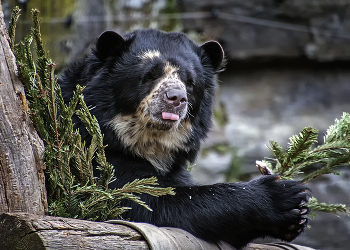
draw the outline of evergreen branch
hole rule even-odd
[[[60,137],[58,131],[57,116],[55,98],[55,85],[53,77],[54,69],[55,64],[51,63],[47,66],[49,66],[50,77],[49,78],[49,88],[51,112],[53,124],[54,129],[55,133],[56,144],[55,144],[58,150],[59,154],[59,159],[60,157],[60,150],[61,143],[59,137]]]
[[[110,191],[112,196],[113,196],[113,199],[117,200],[126,199],[131,200],[136,203],[142,206],[151,211],[153,210],[143,201],[137,196],[133,194],[135,193],[140,194],[145,193],[157,197],[165,195],[175,195],[174,189],[170,187],[164,188],[157,188],[157,178],[155,177],[150,177],[152,178],[140,179],[136,179],[133,181],[124,185],[122,188],[113,190]]]
[[[333,173],[334,174],[338,174],[337,172],[333,172],[331,168],[329,167],[324,167],[320,169],[319,169],[308,175],[301,180],[301,182],[305,184],[306,183],[320,176],[325,174],[329,174]]]
[[[153,187],[158,185],[156,177],[150,177],[152,178],[142,179],[136,179],[133,181],[124,185],[121,189],[117,189],[116,188],[115,193],[145,193],[158,197],[164,195],[175,195],[174,188],[170,187],[165,188],[161,188]]]
[[[325,152],[325,153],[332,152],[339,153],[339,151],[345,151],[345,153],[348,153],[349,151],[349,146],[344,146],[350,141],[346,140],[337,140],[339,141],[329,142],[327,143],[319,146],[310,152],[310,154],[315,154]]]
[[[50,87],[49,85],[50,81],[46,80],[50,78],[50,71],[47,70],[48,65],[51,63],[51,60],[47,57],[41,35],[40,28],[40,21],[39,17],[40,11],[36,9],[32,9],[32,14],[33,26],[31,30],[31,33],[34,39],[36,47],[37,61],[38,70],[38,74],[40,78],[42,84],[44,84],[43,87],[45,89]]]
[[[39,91],[39,93],[42,95],[39,97],[46,97],[46,91],[44,91],[44,89],[42,87],[40,79],[38,74],[33,75],[35,76],[35,80],[37,84]],[[30,53],[30,51],[27,52]],[[31,60],[33,63],[32,59]]]
[[[278,163],[274,172],[282,172],[282,165],[280,163],[282,162],[286,155],[285,151],[278,143],[274,141],[270,141],[270,147],[268,147],[268,148],[272,154],[275,156]]]
[[[308,207],[313,210],[325,212],[330,213],[338,214],[339,212],[344,213],[348,215],[350,214],[350,212],[346,206],[342,204],[335,204],[319,203],[317,199],[313,197],[309,199],[308,203]]]
[[[291,137],[287,153],[283,162],[281,162],[282,168],[280,173],[287,178],[293,176],[293,172],[298,171],[300,168],[296,164],[297,162],[302,161],[306,154],[307,150],[311,148],[314,143],[317,142],[318,131],[315,129],[309,127],[304,129],[303,129],[299,135],[295,135]]]
[[[36,9],[33,9],[32,12],[32,18],[34,26],[32,30],[32,33],[35,39],[37,48],[37,53],[39,58],[44,58],[46,59],[45,55],[45,51],[41,36],[40,27],[40,22],[39,17],[40,11]]]
[[[28,65],[30,70],[30,71],[34,72],[36,71],[35,66],[32,55],[30,46],[31,46],[33,39],[33,37],[29,35],[29,36],[26,37],[24,41],[24,47],[26,55],[27,63],[26,65]],[[32,82],[34,80],[33,78]]]
[[[9,29],[8,31],[10,40],[9,43],[12,51],[14,51],[15,45],[15,32],[17,21],[20,15],[20,10],[18,6],[16,6],[13,10],[11,17],[11,19],[9,25]]]
[[[81,109],[76,112],[78,116],[84,123],[89,133],[92,137],[91,144],[89,148],[90,155],[97,150],[98,151],[96,160],[99,165],[97,168],[100,172],[100,176],[98,184],[102,186],[107,189],[109,184],[113,181],[114,171],[114,167],[106,161],[105,153],[104,150],[105,146],[103,144],[103,136],[100,129],[98,122],[96,118],[90,114],[89,110],[83,99],[83,97],[81,94],[80,101]],[[81,88],[79,85],[77,88]]]
[[[336,119],[335,122],[335,124],[330,126],[327,131],[326,135],[324,139],[325,143],[327,143],[339,140],[348,140],[349,142],[350,132],[349,134],[350,128],[350,114],[344,112],[342,117],[341,120]]]
[[[257,165],[262,173],[276,173],[280,175],[282,179],[292,179],[303,173],[303,169],[313,164],[317,164],[318,168],[314,171],[305,176],[301,177],[301,182],[306,183],[324,174],[339,174],[336,170],[339,166],[350,165],[350,114],[344,113],[341,120],[335,120],[335,124],[330,126],[324,139],[324,143],[316,147],[313,146],[317,142],[318,134],[318,130],[311,128],[305,128],[299,135],[295,135],[290,138],[290,142],[287,150],[284,150],[277,142],[271,141],[269,148],[274,157],[274,167],[269,160],[261,162],[257,160]],[[345,205],[339,204],[330,204],[318,203],[317,199],[312,198],[308,204],[312,210],[335,213],[340,212],[348,213]]]

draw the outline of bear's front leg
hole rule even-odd
[[[181,228],[205,240],[214,242],[225,241],[237,248],[243,247],[254,239],[268,236],[287,241],[291,241],[301,233],[307,223],[305,215],[310,211],[304,206],[308,199],[308,195],[305,191],[306,187],[296,181],[279,180],[277,176],[270,175],[245,183],[224,183],[202,186],[181,186],[175,187],[176,196],[164,196],[157,198],[146,195],[141,198],[152,208],[154,212],[149,212],[139,206],[129,204],[134,208],[128,211],[127,218],[136,221],[148,222],[160,226],[167,226]]]

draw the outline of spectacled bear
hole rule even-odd
[[[308,198],[305,187],[296,181],[279,180],[278,176],[270,175],[244,183],[220,183],[212,185],[197,185],[186,168],[187,164],[195,161],[201,142],[206,136],[211,126],[213,99],[216,86],[216,75],[223,67],[224,53],[220,44],[215,41],[209,41],[200,46],[194,43],[183,34],[174,32],[168,33],[151,29],[145,29],[132,32],[123,37],[112,31],[106,31],[98,39],[90,55],[69,67],[59,81],[65,100],[68,102],[77,84],[84,86],[84,99],[89,107],[93,107],[91,113],[96,116],[104,136],[107,160],[114,165],[117,181],[111,184],[111,188],[119,188],[135,179],[147,178],[156,176],[161,187],[175,187],[176,196],[169,195],[156,198],[145,194],[141,197],[154,211],[149,211],[129,201],[122,204],[133,208],[123,216],[132,221],[152,223],[156,225],[181,228],[196,236],[211,242],[224,241],[239,249],[254,239],[268,236],[287,241],[291,241],[298,236],[308,222],[305,216],[309,211],[304,205]],[[80,130],[84,139],[90,139],[83,124],[77,120],[76,125]]]

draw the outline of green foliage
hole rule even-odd
[[[163,19],[161,23],[160,22],[161,28],[159,29],[166,31],[174,31],[177,27],[179,24],[179,22],[177,18],[178,15],[176,14],[179,12],[177,8],[176,0],[167,0],[166,3],[165,7],[160,11],[160,14],[167,14],[169,18],[167,20]]]
[[[9,28],[9,32],[8,30],[10,40],[9,41],[10,46],[13,51],[14,49],[15,34],[16,24],[20,14],[20,10],[18,6],[16,6],[13,11],[11,18]]]
[[[228,182],[236,182],[241,180],[242,176],[242,170],[243,160],[242,156],[239,155],[238,150],[238,149],[234,147],[230,147],[230,152],[232,159],[229,166],[228,170],[226,174],[226,178],[225,181]]]
[[[344,113],[341,120],[336,120],[334,125],[330,126],[324,138],[324,143],[320,145],[316,146],[318,135],[318,131],[313,128],[304,128],[299,135],[292,136],[287,149],[283,149],[277,142],[271,140],[269,148],[275,159],[266,159],[264,162],[273,173],[278,173],[282,179],[292,179],[303,174],[303,169],[311,165],[318,166],[316,170],[302,177],[302,182],[306,183],[324,174],[339,174],[336,170],[339,166],[350,165],[350,114]],[[345,205],[320,203],[313,197],[308,204],[311,209],[319,211],[335,213],[340,212],[349,213]],[[272,161],[276,164],[271,164]]]
[[[348,213],[348,210],[346,206],[342,204],[335,204],[319,203],[317,199],[315,197],[311,197],[308,202],[308,207],[312,210],[325,212],[338,214],[339,212]]]
[[[315,129],[309,127],[304,129],[303,129],[299,135],[295,135],[291,137],[287,150],[284,150],[277,142],[271,141],[269,149],[273,153],[277,160],[276,168],[275,170],[285,179],[291,179],[301,173],[301,169],[316,162],[310,162],[309,155],[310,151],[312,148],[313,144],[317,142],[318,131]]]
[[[44,159],[46,166],[46,173],[49,208],[50,215],[101,221],[118,217],[128,208],[120,206],[120,200],[125,199],[131,200],[148,209],[152,210],[136,194],[146,193],[155,196],[174,194],[173,188],[159,188],[156,177],[134,181],[125,185],[119,189],[109,189],[108,184],[114,181],[114,168],[105,158],[103,138],[96,118],[90,114],[89,110],[83,99],[83,88],[78,86],[68,105],[63,100],[60,87],[57,83],[57,79],[54,73],[55,65],[47,55],[41,37],[38,10],[32,10],[33,26],[30,34],[19,44],[14,44],[14,33],[16,21],[19,15],[19,10],[16,6],[10,25],[10,43],[16,57],[19,76],[24,85],[33,123],[39,135],[45,144]],[[72,116],[76,114],[85,125],[92,138],[89,147],[81,139],[79,132],[73,128]],[[98,164],[97,168],[100,173],[99,177],[93,177],[93,160]],[[36,61],[32,60],[31,43],[35,41]]]
[[[226,108],[225,104],[222,102],[219,103],[219,104],[215,106],[213,113],[214,118],[216,122],[217,122],[220,127],[224,127],[228,122],[228,120]]]

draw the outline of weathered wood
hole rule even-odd
[[[16,75],[16,66],[14,57],[8,43],[8,35],[4,21],[2,9],[0,0],[0,212],[26,212],[36,214],[44,214],[47,210],[47,206],[44,173],[44,165],[42,161],[43,144],[33,127],[26,109],[26,104],[23,86]]]
[[[134,229],[123,225],[116,225],[107,223],[87,221],[75,219],[19,213],[17,214],[4,214],[0,215],[0,243],[1,249],[6,249],[10,250],[19,249],[35,250],[50,249],[68,249],[72,250],[77,249],[94,249],[98,250],[107,249],[149,249],[147,243],[141,234]]]
[[[122,222],[126,225],[101,222],[95,222],[68,218],[45,216],[21,213],[5,214],[0,214],[0,243],[1,249],[13,250],[18,249],[34,250],[83,249],[105,250],[108,249],[131,249],[176,250],[184,249],[189,250],[233,250],[232,247],[224,243],[217,244],[205,242],[180,229],[156,227],[154,225],[143,223],[136,223]],[[248,250],[312,250],[311,248],[281,243],[275,244],[251,244],[244,249]],[[116,221],[110,221],[113,223],[119,223]]]

